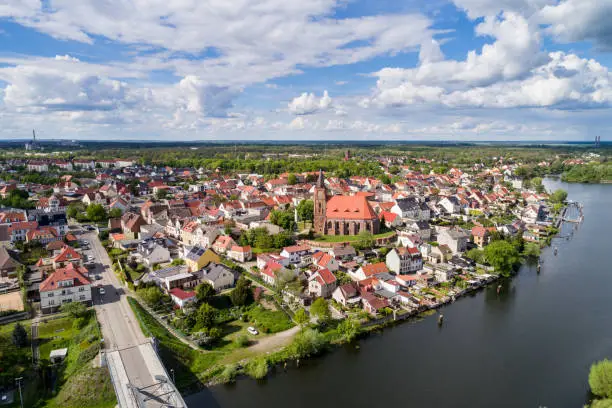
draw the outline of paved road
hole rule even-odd
[[[138,348],[134,347],[147,341],[140,328],[138,322],[127,301],[127,297],[118,279],[111,269],[111,261],[96,233],[88,233],[79,235],[79,239],[89,241],[90,249],[84,250],[83,254],[94,256],[95,267],[90,268],[90,275],[99,275],[103,279],[95,279],[93,295],[94,304],[102,329],[106,350],[119,350],[130,381],[133,385],[142,386],[153,384],[154,380],[151,376],[143,358]],[[104,288],[106,294],[100,295],[99,288]]]

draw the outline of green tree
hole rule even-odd
[[[328,320],[331,316],[328,303],[324,298],[318,298],[311,304],[310,311],[312,315],[318,318],[318,320],[323,322]]]
[[[158,189],[155,195],[155,196],[158,200],[162,200],[168,197],[168,193],[167,189]]]
[[[293,317],[293,319],[299,326],[303,326],[309,322],[309,318],[304,308],[299,308],[295,313]]]
[[[238,306],[243,306],[248,304],[252,302],[251,281],[244,276],[240,276],[237,283],[235,288],[230,294],[230,299],[233,305]]]
[[[591,366],[588,379],[591,390],[595,396],[603,398],[612,398],[612,361],[605,359],[595,363]]]
[[[372,248],[374,245],[374,237],[372,233],[368,231],[363,231],[358,234],[358,241],[353,245],[356,247],[360,249]]]
[[[540,246],[536,243],[529,242],[525,244],[523,252],[523,256],[530,258],[538,258],[540,255],[541,249],[540,251]]]
[[[200,329],[205,328],[210,329],[214,324],[217,314],[217,310],[211,306],[207,303],[203,303],[199,308],[196,313],[196,327]]]
[[[298,203],[297,208],[298,217],[304,221],[313,221],[314,215],[314,204],[312,200],[303,200]]]
[[[121,209],[117,208],[114,208],[109,211],[108,216],[110,218],[120,218],[122,215]]]
[[[296,175],[292,173],[288,175],[287,182],[288,185],[294,185],[298,183],[298,181]]]
[[[159,288],[155,286],[150,286],[152,287],[145,288],[138,291],[138,293],[142,300],[148,305],[152,307],[158,304],[162,299],[163,295]]]
[[[509,274],[520,261],[520,255],[516,248],[510,243],[504,240],[501,240],[492,242],[484,248],[484,253],[486,261],[498,271],[504,274]]]
[[[550,201],[553,203],[564,203],[567,198],[568,194],[565,190],[561,189],[556,189],[550,196]]]
[[[211,284],[207,282],[204,282],[196,286],[195,290],[197,299],[199,303],[208,302],[212,299],[215,294],[215,290]]]
[[[345,319],[338,325],[337,329],[338,333],[344,341],[349,342],[355,339],[355,338],[359,332],[359,322],[354,319],[349,317]]]
[[[535,189],[537,193],[541,193],[544,192],[544,187],[542,183],[542,178],[540,177],[535,177],[531,179],[531,187]]]
[[[87,308],[83,303],[77,302],[69,302],[71,303],[66,303],[61,306],[60,309],[63,313],[67,313],[74,318],[80,318],[85,316],[87,312]]]
[[[92,203],[87,207],[86,214],[88,218],[92,221],[97,222],[102,221],[108,218],[107,212],[106,211],[104,207],[100,204]]]
[[[485,262],[484,250],[478,248],[474,248],[467,251],[466,256],[470,259],[477,263],[482,264]]]
[[[27,333],[24,327],[19,323],[17,323],[14,327],[13,329],[11,339],[12,337],[12,342],[15,346],[19,347],[23,347],[27,345]]]

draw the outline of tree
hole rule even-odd
[[[599,397],[606,398],[612,398],[612,361],[605,359],[595,363],[591,366],[588,379],[590,387],[592,392]]]
[[[337,330],[342,339],[347,342],[354,340],[357,335],[359,331],[359,322],[354,319],[349,317],[345,319],[338,325]]]
[[[139,295],[146,304],[150,306],[154,306],[158,304],[162,299],[162,294],[159,288],[154,286],[137,291]]]
[[[313,221],[314,217],[314,202],[311,200],[302,200],[296,207],[299,218],[304,221]]]
[[[15,346],[19,347],[23,347],[27,345],[27,333],[24,327],[19,323],[17,323],[14,327],[12,333],[12,341]]]
[[[374,238],[372,233],[368,231],[363,231],[358,234],[358,241],[353,245],[356,247],[360,249],[372,248],[374,245]]]
[[[199,303],[208,302],[210,301],[215,294],[215,290],[211,284],[207,282],[202,283],[195,287],[196,297]]]
[[[196,313],[196,327],[200,329],[205,328],[210,329],[214,324],[215,319],[217,315],[217,310],[211,306],[207,303],[203,303],[199,308]]]
[[[479,264],[483,264],[485,260],[484,251],[478,248],[474,248],[467,251],[466,256],[470,259]]]
[[[568,194],[565,190],[561,189],[556,189],[550,196],[550,201],[553,203],[564,203],[567,198]]]
[[[298,181],[296,175],[294,174],[289,174],[287,180],[287,184],[289,185],[293,185],[297,184]]]
[[[524,248],[523,253],[524,256],[530,258],[538,258],[540,255],[540,246],[536,243],[535,243],[530,242],[525,244]]]
[[[498,271],[504,274],[509,274],[520,261],[520,255],[516,248],[510,243],[504,240],[498,240],[500,241],[495,241],[486,246],[484,250],[485,260]]]
[[[117,208],[114,208],[110,210],[108,216],[110,218],[120,218],[122,215],[121,209]]]
[[[542,178],[540,177],[533,177],[535,178],[531,179],[531,187],[535,189],[537,193],[541,193],[544,192],[544,187],[542,183]]]
[[[165,189],[158,189],[155,195],[155,197],[159,200],[165,199],[168,195],[168,191]]]
[[[87,309],[83,303],[77,302],[69,302],[71,303],[66,303],[62,305],[60,309],[63,313],[67,313],[74,318],[79,318],[84,317],[87,312]]]
[[[310,311],[313,316],[317,317],[318,320],[323,322],[329,319],[331,316],[328,303],[324,298],[318,298],[311,304]]]
[[[295,313],[293,317],[294,321],[299,325],[302,326],[309,322],[309,318],[304,308],[299,308]]]
[[[243,306],[248,304],[252,302],[251,282],[244,276],[240,276],[237,283],[235,288],[230,294],[230,298],[233,305],[238,306]]]
[[[106,211],[104,207],[100,204],[92,203],[87,207],[86,214],[88,218],[92,221],[97,222],[102,221],[108,218],[107,212]]]

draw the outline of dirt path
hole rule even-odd
[[[273,351],[286,345],[290,343],[296,333],[299,331],[300,327],[296,326],[292,328],[285,331],[281,332],[275,334],[264,338],[260,340],[255,344],[249,347],[248,350],[253,352],[260,353],[264,353],[268,352]]]

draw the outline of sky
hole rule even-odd
[[[520,140],[592,140],[598,135],[610,141],[612,90],[612,0],[77,0],[0,0],[0,140],[29,138],[33,128],[42,139],[149,140],[453,140],[491,141]]]

